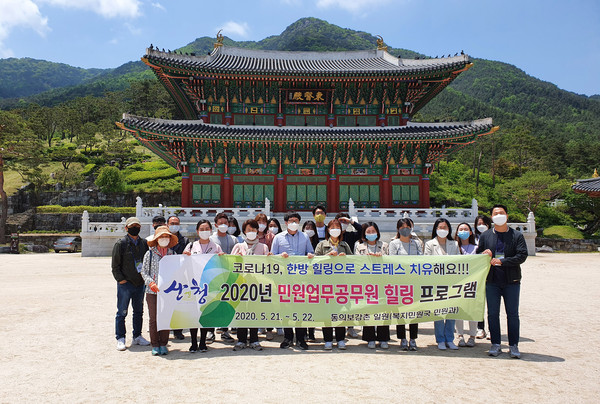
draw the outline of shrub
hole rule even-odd
[[[111,166],[106,166],[101,169],[95,183],[101,190],[102,192],[109,193],[113,193],[122,192],[125,188],[123,179],[123,175],[119,169],[115,167]]]
[[[42,206],[37,206],[37,213],[77,213],[82,214],[84,210],[89,212],[87,213],[115,213],[130,214],[135,215],[136,211],[135,207],[122,207],[100,206],[87,206],[83,205],[75,206],[46,205]]]
[[[571,226],[552,226],[543,230],[543,237],[557,238],[570,239],[585,239],[581,231]]]

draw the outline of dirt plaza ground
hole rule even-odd
[[[490,342],[479,340],[477,346],[456,351],[439,351],[435,344],[432,324],[421,324],[418,352],[399,352],[397,340],[392,340],[389,351],[369,350],[361,339],[349,339],[347,351],[324,351],[320,330],[316,333],[321,343],[313,344],[308,352],[278,348],[281,336],[270,342],[260,340],[265,349],[260,353],[249,349],[233,353],[231,344],[214,342],[207,353],[188,353],[189,333],[185,341],[170,341],[170,355],[152,358],[149,347],[134,346],[121,353],[115,349],[114,320],[116,309],[116,286],[110,271],[110,258],[83,258],[78,254],[0,255],[0,278],[2,282],[0,345],[0,402],[175,402],[179,401],[260,402],[271,403],[288,401],[373,402],[475,402],[479,403],[514,402],[597,402],[600,392],[600,317],[595,310],[600,300],[600,254],[539,254],[524,263],[521,296],[521,360],[509,359],[506,347],[506,321],[502,318],[504,354],[495,359],[485,355]],[[128,335],[127,346],[131,343],[131,318],[127,318]],[[145,312],[143,335],[149,339]]]

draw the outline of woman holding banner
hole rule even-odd
[[[390,242],[389,251],[389,255],[422,255],[421,245],[416,239],[412,237],[412,221],[407,218],[400,218],[397,223],[397,234],[395,239]],[[406,326],[402,324],[396,326],[397,338],[400,339],[400,349],[404,351],[417,351],[416,339],[418,338],[418,323],[411,323],[409,326],[410,340],[407,342],[406,335]]]
[[[326,240],[320,241],[315,250],[315,255],[321,255],[339,256],[352,255],[352,251],[347,243],[341,239],[342,229],[341,223],[336,219],[329,221],[326,230]],[[331,350],[333,346],[333,327],[323,327],[322,330],[323,336],[325,343],[324,350]],[[345,327],[335,327],[335,333],[338,349],[342,350],[346,350],[345,339]]]
[[[460,244],[461,254],[468,255],[475,254],[477,247],[474,234],[471,227],[468,223],[463,222],[458,225],[456,234],[457,240]],[[458,335],[458,347],[475,347],[475,339],[477,332],[478,321],[468,321],[469,325],[469,338],[466,343],[464,339],[464,320],[456,320],[456,328]]]
[[[459,255],[460,251],[458,243],[453,240],[451,233],[452,229],[448,220],[444,218],[438,218],[434,224],[432,232],[432,239],[425,243],[424,251],[424,255]],[[456,350],[459,348],[453,343],[454,337],[455,320],[446,319],[444,320],[438,320],[434,322],[435,337],[438,344],[438,349],[443,350],[449,349]]]
[[[154,237],[147,241],[149,249],[145,254],[143,259],[141,275],[146,285],[146,299],[148,307],[149,315],[150,338],[152,347],[152,356],[168,354],[167,346],[170,330],[157,331],[157,292],[159,292],[157,284],[160,260],[165,256],[176,254],[171,248],[178,244],[178,237],[170,232],[167,226],[159,226],[155,231]]]
[[[253,219],[247,219],[242,226],[242,231],[245,238],[244,242],[236,244],[232,250],[231,255],[239,255],[243,256],[252,255],[269,255],[269,249],[266,244],[260,243],[258,239],[259,225],[257,221]],[[250,338],[250,348],[261,351],[262,347],[258,341],[258,328],[243,328],[237,327],[237,334],[238,340],[233,349],[235,351],[239,351],[245,348],[248,340],[248,331]]]
[[[196,228],[199,238],[199,240],[189,244],[182,253],[187,255],[204,254],[216,254],[220,255],[224,254],[220,246],[210,239],[212,232],[212,226],[210,222],[204,218],[198,221]],[[193,353],[200,349],[200,352],[207,352],[206,339],[208,332],[214,332],[214,328],[202,328],[201,331],[200,345],[197,341],[198,328],[190,328],[191,344],[189,351]]]
[[[361,241],[355,245],[355,255],[363,255],[380,256],[388,254],[388,243],[380,241],[380,232],[376,223],[372,222],[368,222],[362,225]],[[367,342],[368,349],[376,349],[376,341],[380,342],[380,348],[385,349],[389,349],[390,331],[389,326],[385,325],[381,326],[363,326],[362,339]]]

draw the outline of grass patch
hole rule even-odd
[[[45,205],[37,207],[37,213],[73,213],[82,214],[86,210],[90,213],[115,213],[130,214],[135,215],[136,210],[135,207],[121,207],[99,206],[86,206],[82,205],[78,206]]]
[[[569,239],[584,239],[583,233],[579,230],[571,226],[552,226],[544,229],[543,234],[544,237],[554,238]]]

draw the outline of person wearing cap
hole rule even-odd
[[[148,249],[146,240],[139,237],[141,226],[140,220],[136,217],[131,217],[126,220],[125,227],[127,235],[115,243],[112,253],[112,273],[117,283],[117,312],[115,320],[115,331],[117,342],[117,350],[122,351],[126,349],[125,341],[126,333],[125,320],[130,302],[133,310],[133,345],[141,345],[145,346],[151,344],[141,335],[143,319],[144,280],[140,273],[142,268],[143,258]]]
[[[157,331],[157,293],[159,290],[157,284],[159,269],[159,262],[166,255],[176,255],[172,248],[177,245],[178,239],[176,235],[172,234],[167,226],[159,226],[155,231],[154,236],[151,240],[147,242],[149,249],[144,256],[141,274],[146,286],[146,300],[149,312],[150,341],[152,346],[152,356],[168,354],[167,346],[169,334],[169,330]]]

